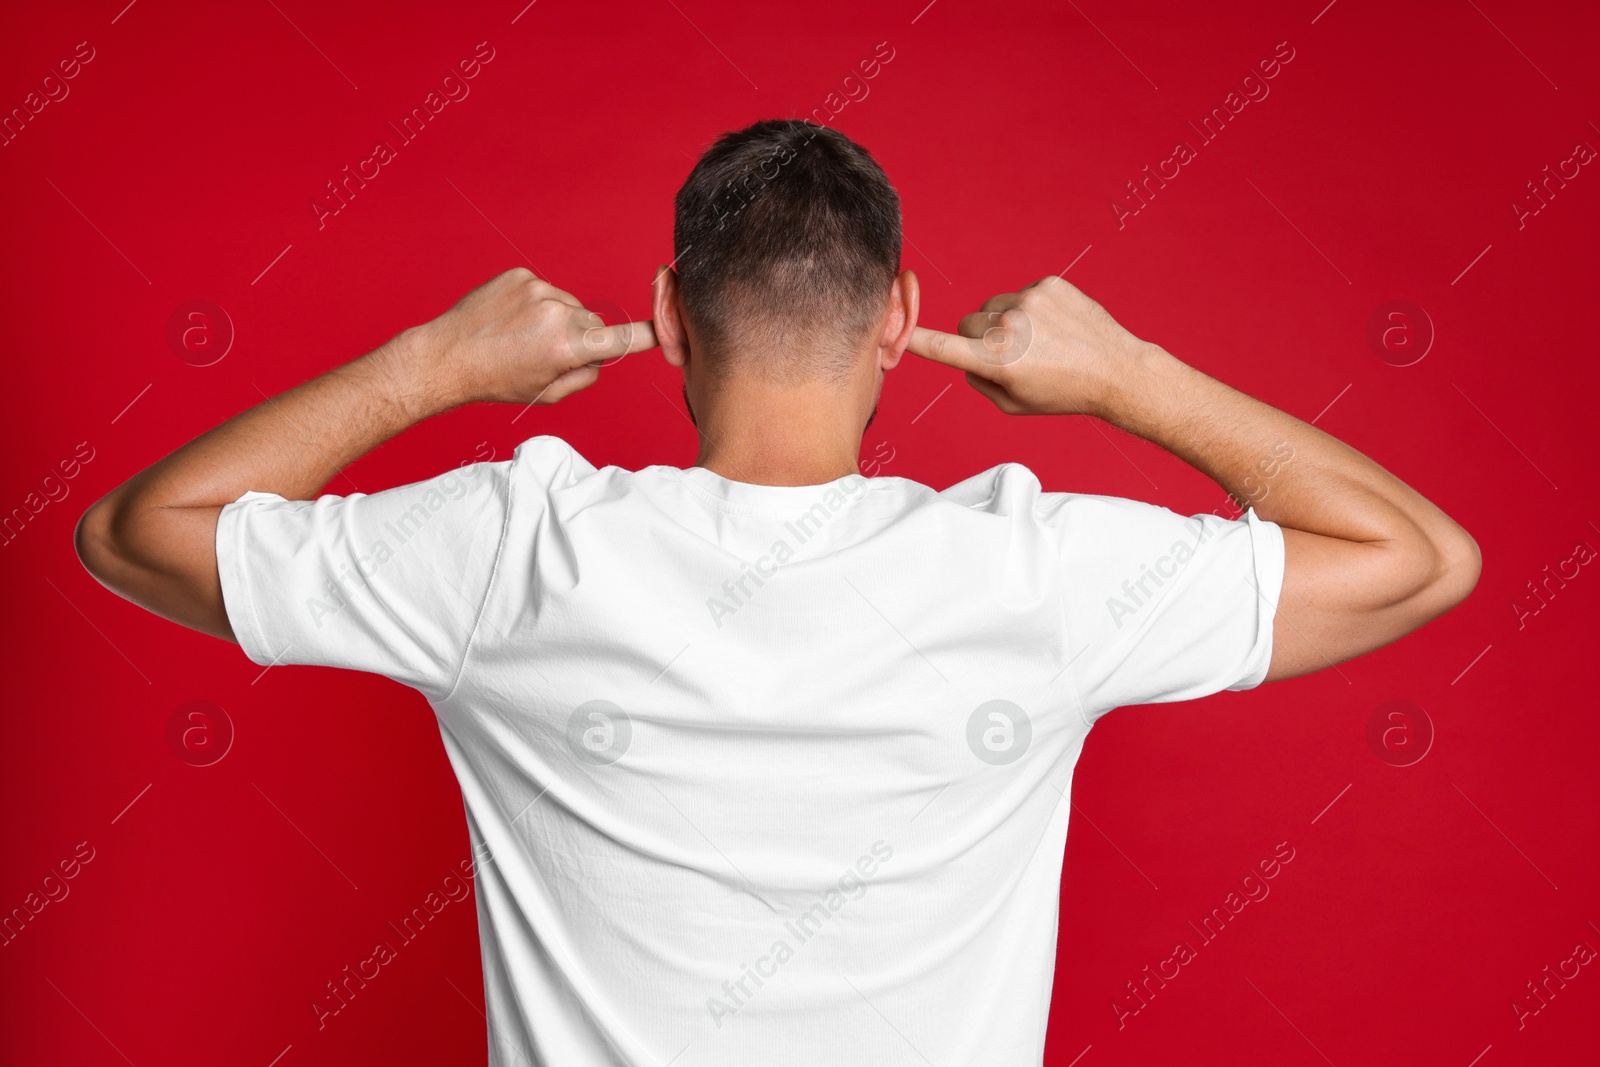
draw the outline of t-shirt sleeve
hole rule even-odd
[[[277,494],[249,491],[220,510],[216,536],[216,552],[225,609],[245,656],[260,665],[309,664],[355,669],[387,676],[437,699],[450,693],[463,662],[496,566],[510,508],[513,460],[472,464],[420,482],[369,494],[325,495],[309,501],[288,500]]]
[[[1284,545],[1281,527],[1249,510],[1233,521],[1213,514],[1180,515],[1167,508],[1125,498],[1079,494],[1044,494],[1043,507],[1060,540],[1069,668],[1088,722],[1119,706],[1195,699],[1225,690],[1245,690],[1262,683],[1271,663],[1273,626],[1284,573]]]

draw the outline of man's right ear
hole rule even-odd
[[[906,269],[896,277],[891,294],[890,311],[879,339],[879,364],[884,371],[892,370],[899,362],[909,343],[917,323],[920,310],[920,285],[913,271]]]
[[[683,367],[687,361],[689,353],[687,332],[684,328],[676,276],[670,265],[660,265],[653,281],[652,319],[656,337],[665,360],[674,367]]]

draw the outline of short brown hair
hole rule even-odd
[[[764,120],[719,138],[698,161],[675,198],[674,248],[681,304],[713,371],[749,370],[780,382],[845,376],[869,329],[883,312],[900,263],[902,236],[900,200],[884,172],[865,149],[840,132],[807,120]]]

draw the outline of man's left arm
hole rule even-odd
[[[646,350],[656,345],[650,322],[605,326],[574,297],[518,267],[476,288],[437,320],[404,331],[374,351],[262,403],[212,429],[120,485],[87,509],[76,527],[75,543],[80,560],[95,578],[121,596],[165,618],[224,639],[236,641],[224,604],[216,553],[217,522],[223,508],[251,490],[308,500],[348,464],[420,421],[469,402],[552,403],[595,382],[600,361]]]

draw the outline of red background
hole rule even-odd
[[[1582,142],[1599,148],[1595,10],[1551,3],[1237,2],[1184,13],[1132,4],[815,3],[770,8],[695,0],[616,5],[250,3],[108,2],[17,9],[0,44],[0,106],[10,110],[85,39],[96,56],[0,153],[9,248],[2,260],[7,383],[0,509],[23,506],[82,441],[94,455],[0,550],[10,665],[0,787],[6,818],[0,909],[17,908],[82,841],[95,856],[0,952],[0,1059],[9,1064],[309,1064],[483,1062],[485,1026],[473,906],[458,902],[320,1032],[310,1002],[468,855],[461,804],[425,700],[395,683],[349,672],[252,666],[236,648],[157,619],[99,587],[73,557],[72,525],[98,495],[211,426],[438,313],[491,274],[522,263],[583,299],[646,317],[651,273],[671,256],[671,197],[701,150],[723,130],[813,111],[884,40],[895,56],[832,122],[871,150],[898,186],[926,324],[947,329],[987,297],[1062,270],[1137,334],[1369,453],[1459,520],[1482,545],[1485,571],[1471,600],[1414,636],[1337,669],[1197,703],[1119,710],[1093,730],[1077,774],[1047,1061],[1051,1063],[1544,1064],[1592,1062],[1600,1025],[1600,965],[1589,964],[1520,1028],[1511,1003],[1583,941],[1600,949],[1594,641],[1600,578],[1585,567],[1520,626],[1514,601],[1583,542],[1600,549],[1594,456],[1593,301],[1600,176],[1588,165],[1520,228],[1511,202]],[[863,456],[940,488],[1004,460],[1030,464],[1048,488],[1137,496],[1192,514],[1224,504],[1219,488],[1155,447],[1088,419],[1008,419],[944,368],[910,357],[891,377]],[[608,368],[599,385],[553,408],[468,407],[426,424],[351,467],[328,491],[375,491],[558,433],[598,465],[692,464],[696,450],[673,370],[649,353]],[[320,230],[309,204],[483,40],[496,56],[427,129]],[[1112,1002],[1282,841],[1296,856],[1200,957],[1120,1027]],[[225,759],[203,768],[181,761],[166,737],[173,710],[193,699],[221,705],[237,732]],[[194,298],[225,308],[238,336],[220,363],[193,367],[167,345],[168,318]],[[1368,319],[1393,298],[1423,306],[1437,335],[1421,362],[1395,367],[1367,344]],[[1425,708],[1437,737],[1420,763],[1393,767],[1367,739],[1374,709],[1401,698]],[[1295,57],[1210,145],[1188,129],[1285,40]],[[1199,155],[1119,229],[1110,201],[1182,138]]]

